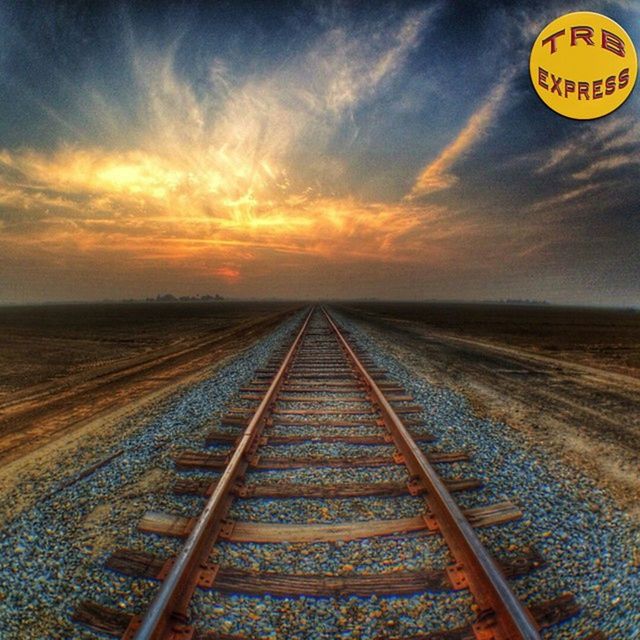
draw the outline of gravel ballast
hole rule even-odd
[[[255,406],[238,400],[238,392],[290,333],[297,320],[291,320],[205,381],[190,387],[159,407],[143,428],[112,447],[123,451],[100,469],[42,501],[4,527],[0,544],[0,637],[12,640],[51,638],[81,640],[99,637],[70,621],[71,610],[84,597],[131,613],[139,612],[157,589],[158,582],[134,579],[105,570],[104,561],[117,547],[143,549],[165,556],[178,552],[181,540],[138,533],[136,526],[146,511],[162,511],[188,516],[197,515],[205,503],[204,497],[175,495],[171,490],[176,474],[172,460],[179,451],[203,449],[205,435],[213,429],[240,434],[238,427],[219,427],[219,419],[232,407]],[[640,639],[640,578],[632,552],[640,546],[640,536],[625,516],[586,478],[557,462],[502,423],[476,418],[464,397],[428,383],[387,354],[357,323],[339,320],[379,366],[424,408],[414,434],[430,433],[438,437],[435,443],[424,443],[424,451],[468,451],[470,462],[435,465],[444,478],[475,477],[483,479],[484,489],[454,494],[463,508],[510,500],[522,509],[524,518],[506,525],[477,530],[480,537],[495,556],[513,556],[534,544],[547,563],[545,567],[511,583],[526,603],[550,599],[570,590],[584,608],[580,615],[543,633],[546,639],[567,640],[581,637],[587,631],[601,630],[612,640]],[[371,640],[382,635],[393,637],[456,628],[473,618],[469,592],[422,593],[404,597],[296,597],[246,596],[197,589],[192,605],[195,619],[206,620],[210,630],[259,638],[325,640],[348,638]],[[440,536],[407,537],[373,538],[334,543],[260,544],[219,541],[211,560],[237,569],[334,575],[443,568],[452,560]],[[422,498],[403,495],[348,498],[253,498],[234,501],[229,517],[245,521],[308,524],[414,517],[425,510]],[[389,465],[373,467],[248,470],[246,484],[407,482],[406,468],[392,462],[393,446],[309,442],[283,445],[269,444],[260,448],[260,456],[284,458],[311,457],[390,457]],[[359,427],[333,429],[335,435],[381,434],[376,426]],[[274,427],[282,435],[318,433],[318,427]],[[214,481],[218,473],[180,472],[182,478]],[[228,443],[206,447],[209,453],[229,451]],[[287,408],[316,408],[310,403],[286,403]],[[322,415],[300,417],[302,423],[323,419]],[[321,406],[332,409],[349,406],[330,402]]]
[[[542,569],[512,582],[516,591],[526,602],[540,601],[567,592],[574,593],[583,609],[574,619],[544,631],[544,637],[556,640],[574,640],[587,631],[601,630],[610,640],[634,640],[640,637],[640,568],[635,564],[634,551],[640,549],[640,533],[629,518],[587,477],[552,458],[544,448],[527,440],[519,433],[502,423],[476,417],[465,397],[446,388],[433,386],[409,370],[400,362],[385,354],[385,345],[378,343],[356,323],[340,318],[340,323],[352,332],[351,337],[372,356],[375,364],[387,370],[425,409],[425,428],[438,437],[438,446],[446,450],[463,449],[471,454],[472,461],[461,466],[459,472],[483,478],[486,486],[480,491],[455,495],[462,506],[473,506],[506,498],[516,502],[525,514],[522,520],[506,525],[479,530],[480,537],[496,555],[503,550],[535,545],[548,564]],[[444,477],[453,471],[454,465],[439,465],[438,469]]]
[[[134,612],[157,587],[157,583],[120,576],[104,569],[104,559],[118,547],[142,548],[141,535],[135,529],[146,510],[194,514],[202,506],[201,498],[173,497],[170,489],[175,476],[173,458],[179,451],[201,445],[212,424],[224,414],[233,395],[250,380],[255,369],[265,364],[273,350],[288,338],[299,317],[290,320],[257,344],[242,353],[208,379],[185,389],[157,407],[152,405],[128,420],[138,420],[145,427],[115,444],[105,455],[121,450],[121,454],[90,475],[65,488],[68,478],[54,482],[46,497],[3,527],[0,540],[0,636],[4,640],[40,640],[51,637],[62,640],[93,638],[97,636],[70,621],[73,606],[80,600],[89,597],[103,604]],[[149,551],[177,552],[179,540],[146,535],[144,545]],[[43,486],[51,485],[49,478],[39,478]],[[59,475],[69,475],[64,468]]]

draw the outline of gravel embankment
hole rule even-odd
[[[250,380],[255,369],[264,365],[273,350],[292,329],[296,321],[292,319],[255,346],[244,352],[210,378],[183,391],[158,407],[150,407],[133,419],[144,423],[144,428],[113,444],[110,454],[119,450],[124,452],[91,475],[66,488],[55,491],[58,476],[68,476],[68,468],[56,474],[53,491],[34,507],[22,513],[1,530],[0,544],[0,635],[3,640],[82,639],[97,636],[71,623],[69,617],[75,603],[85,597],[132,612],[139,610],[141,603],[158,584],[124,577],[104,570],[104,560],[115,549],[123,547],[142,548],[141,536],[135,528],[147,509],[195,514],[201,507],[203,499],[184,497],[176,500],[170,490],[174,472],[172,458],[178,451],[201,445],[204,436],[224,413],[238,388]],[[179,541],[148,536],[144,542],[147,549],[168,552],[177,550]],[[49,487],[51,479],[44,477],[38,481]]]
[[[447,389],[430,385],[394,359],[385,355],[385,345],[377,343],[355,323],[342,320],[353,331],[352,335],[373,357],[376,364],[385,368],[426,410],[426,429],[439,437],[437,445],[446,450],[463,449],[472,454],[472,461],[461,466],[465,473],[486,479],[482,491],[456,494],[462,506],[474,506],[508,498],[520,506],[525,515],[522,520],[502,526],[479,530],[480,537],[495,553],[534,544],[546,560],[547,567],[514,581],[515,590],[526,601],[531,602],[553,597],[564,591],[575,593],[583,609],[579,617],[546,631],[544,636],[556,640],[574,640],[587,630],[602,630],[610,640],[634,640],[640,638],[640,568],[635,564],[640,543],[640,533],[629,518],[589,479],[550,457],[545,450],[532,444],[505,424],[475,417],[469,404],[464,397]],[[445,476],[453,470],[453,465],[438,465]]]

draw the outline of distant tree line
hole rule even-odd
[[[212,295],[208,294],[192,296],[176,296],[170,293],[159,294],[154,298],[149,297],[145,299],[148,302],[202,302],[221,301],[225,299],[219,294]]]
[[[534,306],[542,305],[546,305],[551,304],[545,300],[523,299],[507,299],[505,300],[500,300],[499,302],[504,304],[517,305],[536,305]]]

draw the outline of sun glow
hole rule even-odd
[[[138,115],[127,125],[131,135],[117,145],[87,145],[66,142],[53,151],[26,149],[0,151],[0,202],[19,213],[2,232],[16,253],[21,245],[38,243],[53,255],[72,246],[82,255],[105,252],[136,264],[169,263],[181,269],[206,272],[229,283],[238,282],[245,266],[259,259],[263,270],[277,269],[279,256],[316,256],[323,259],[393,261],[424,259],[424,229],[437,224],[439,209],[406,202],[382,203],[349,195],[351,188],[339,161],[327,159],[326,149],[335,133],[356,106],[373,93],[399,68],[418,39],[427,15],[411,13],[388,39],[371,44],[367,37],[357,38],[333,29],[300,56],[267,76],[238,82],[214,64],[208,92],[196,92],[190,83],[176,74],[173,54],[138,50],[131,61],[137,80]],[[96,130],[119,121],[119,109],[102,98]],[[299,161],[300,153],[312,153],[318,170],[311,171]]]

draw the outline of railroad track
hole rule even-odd
[[[177,481],[171,490],[178,496],[201,496],[206,504],[198,516],[148,512],[137,527],[142,533],[184,539],[178,554],[169,557],[147,552],[142,534],[139,548],[114,550],[106,565],[118,573],[161,582],[153,601],[139,603],[140,616],[85,599],[76,606],[72,619],[87,628],[122,639],[165,640],[308,637],[309,619],[281,635],[256,631],[256,614],[250,612],[246,629],[232,633],[218,609],[200,601],[202,594],[227,593],[254,597],[253,605],[262,612],[276,596],[295,600],[303,597],[326,598],[337,608],[342,597],[359,596],[365,609],[373,598],[433,593],[438,608],[446,608],[449,600],[458,613],[437,627],[411,636],[394,631],[397,609],[378,625],[373,636],[353,627],[343,615],[335,629],[324,629],[322,620],[311,620],[311,628],[322,629],[325,637],[377,637],[443,640],[540,639],[540,631],[578,613],[579,607],[572,594],[563,593],[548,602],[521,603],[509,585],[512,578],[536,570],[544,561],[533,549],[495,559],[481,543],[476,530],[509,522],[523,516],[516,504],[503,502],[461,511],[453,495],[481,487],[478,479],[448,473],[445,481],[436,469],[463,463],[469,457],[465,451],[441,451],[422,424],[422,408],[365,353],[361,353],[323,308],[310,311],[288,346],[275,353],[266,369],[260,369],[204,443],[176,456]],[[443,540],[445,563],[416,570],[354,571],[352,565],[339,574],[293,572],[276,560],[266,570],[240,567],[218,561],[220,547],[232,544],[242,557],[250,557],[259,545],[285,546],[303,551],[310,544],[356,545],[356,556],[364,555],[374,539],[399,546],[409,539],[414,550]],[[287,506],[302,502],[324,509],[323,518],[289,519]],[[251,517],[276,504],[275,516]]]

